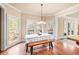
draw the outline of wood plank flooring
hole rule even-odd
[[[79,55],[79,46],[77,45],[76,45],[75,41],[67,40],[57,40],[54,42],[53,43],[54,46],[52,50],[52,48],[48,49],[50,48],[46,46],[38,46],[34,47],[33,55]],[[30,55],[30,51],[26,52],[25,43],[21,43],[17,45],[12,47],[7,50],[3,52],[0,52],[0,55]]]

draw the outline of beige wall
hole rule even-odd
[[[61,16],[59,19],[58,17],[58,36],[63,36],[64,34],[64,20]]]

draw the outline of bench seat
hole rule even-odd
[[[28,51],[28,47],[30,47],[30,51],[32,55],[33,53],[33,46],[41,45],[48,44],[49,44],[49,48],[51,46],[53,49],[52,41],[46,40],[41,40],[43,41],[33,42],[28,44],[27,42],[26,47],[26,53]]]

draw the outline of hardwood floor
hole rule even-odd
[[[52,50],[52,48],[49,49],[49,47],[43,46],[38,46],[40,47],[36,46],[34,49],[33,54],[36,55],[78,55],[79,53],[79,46],[76,45],[75,41],[67,40],[58,40],[54,42],[53,43],[54,46]],[[11,48],[10,48],[7,50],[3,52],[0,52],[0,55],[30,55],[30,52],[26,52],[25,43],[21,43],[17,45]]]

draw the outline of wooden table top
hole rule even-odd
[[[79,35],[71,35],[67,37],[68,39],[73,40],[79,42]]]

